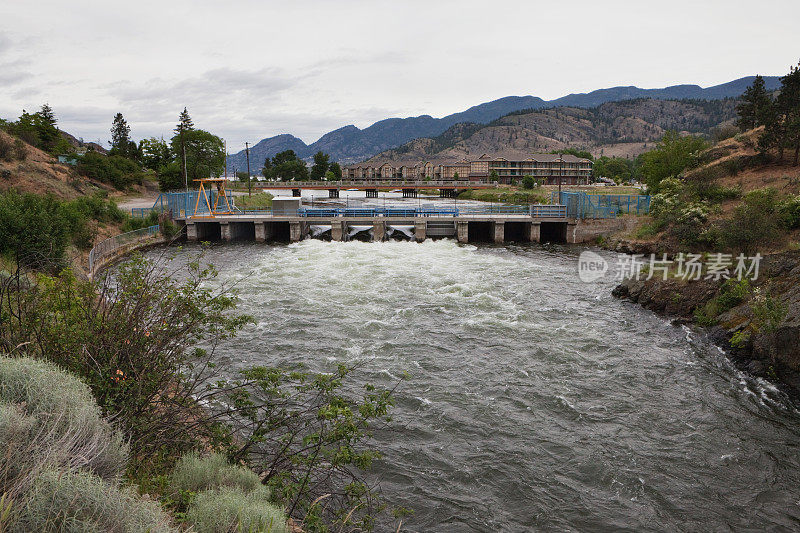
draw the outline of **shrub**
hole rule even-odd
[[[702,307],[695,309],[694,318],[700,325],[707,326],[715,324],[718,316],[738,305],[750,294],[750,284],[748,279],[736,280],[738,279],[728,279],[721,285],[718,296],[710,300]]]
[[[4,135],[0,135],[0,160],[5,161],[12,161],[14,157],[13,150],[14,146],[10,138]]]
[[[186,515],[186,522],[192,525],[195,531],[199,533],[222,533],[242,531],[280,533],[289,532],[286,522],[286,518],[282,511],[257,493],[247,493],[238,488],[232,487],[227,487],[222,489],[199,492]]]
[[[720,289],[720,293],[717,298],[719,313],[727,311],[740,304],[750,293],[750,283],[746,277],[741,280],[733,279],[729,279],[724,282]]]
[[[169,519],[157,502],[140,499],[133,491],[120,489],[87,472],[61,472],[53,470],[45,470],[37,476],[30,491],[15,508],[10,517],[9,530],[13,532],[35,531],[40,532],[83,532],[108,531],[137,533],[144,532],[156,533],[177,531],[169,525]]]
[[[711,138],[714,143],[718,143],[724,140],[737,136],[739,134],[739,130],[736,126],[730,125],[725,125],[711,129]]]
[[[190,492],[198,492],[226,487],[231,488],[237,488],[247,493],[259,492],[265,499],[269,497],[269,491],[262,485],[258,476],[247,468],[230,464],[224,456],[214,453],[202,458],[191,452],[180,459],[169,477],[169,488],[173,493]]]
[[[29,483],[33,474],[44,466],[72,469],[85,469],[107,480],[117,479],[126,463],[128,450],[121,437],[100,415],[100,411],[89,389],[80,379],[46,362],[25,358],[0,357],[0,449],[6,450],[0,457],[1,492],[19,492]]]
[[[752,307],[753,315],[753,329],[758,332],[771,333],[775,331],[787,315],[788,311],[787,306],[781,302],[771,297],[772,296],[757,289]]]
[[[137,163],[127,158],[117,155],[106,156],[94,151],[89,151],[83,156],[79,157],[76,169],[79,174],[95,180],[110,184],[119,189],[123,189],[135,183],[141,184],[142,176],[141,170]]]
[[[778,206],[778,217],[782,226],[787,229],[795,229],[800,227],[800,195],[790,197],[782,202]]]
[[[38,268],[61,263],[69,240],[70,226],[66,220],[59,201],[51,195],[41,196],[30,194],[20,194],[14,191],[9,191],[0,195],[0,253],[13,254],[22,264]]]
[[[719,245],[727,249],[739,251],[749,255],[754,252],[757,245],[763,245],[776,242],[781,236],[776,215],[777,203],[776,198],[777,194],[774,189],[767,188],[753,191],[745,195],[743,202],[734,211],[731,217],[721,222],[718,228]]]
[[[524,189],[532,189],[536,187],[537,183],[534,177],[532,176],[527,175],[523,177],[522,181],[522,185]]]
[[[720,186],[705,180],[703,181],[695,182],[695,193],[699,199],[708,201],[712,203],[719,203],[726,200],[737,199],[742,197],[742,190],[738,187],[730,187]]]
[[[144,218],[133,218],[131,217],[126,219],[121,228],[121,232],[127,232],[159,224],[159,215],[157,211],[153,210]]]
[[[21,139],[15,139],[14,144],[14,154],[17,160],[26,160],[28,153],[26,145]]]
[[[677,214],[677,216],[669,230],[669,234],[676,238],[680,243],[690,246],[695,245],[703,241],[704,237],[703,233],[709,214],[709,209],[707,205],[703,203],[694,203],[683,206]]]

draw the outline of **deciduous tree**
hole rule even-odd
[[[330,157],[326,154],[319,150],[313,157],[314,163],[310,171],[310,178],[313,180],[319,180],[323,177],[327,171],[329,166],[329,161]]]
[[[182,154],[185,147],[186,159],[185,163],[188,180],[218,176],[224,171],[226,157],[224,143],[222,139],[204,130],[194,129],[190,130],[184,130],[182,134],[175,135],[171,140],[171,145],[173,152]]]

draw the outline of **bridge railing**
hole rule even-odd
[[[477,186],[495,186],[497,182],[472,181],[468,180],[416,180],[382,179],[378,180],[372,179],[365,179],[361,180],[319,181],[259,181],[254,184],[259,188],[296,188],[301,189],[305,187],[328,187],[332,189],[337,188],[352,186],[364,187],[372,185],[379,187],[394,187],[402,189],[404,185],[411,187],[436,188],[442,187],[447,188],[467,188]]]
[[[104,240],[93,247],[89,253],[89,272],[94,273],[95,267],[99,260],[113,253],[120,248],[134,243],[138,243],[151,238],[159,233],[159,224],[117,235]]]

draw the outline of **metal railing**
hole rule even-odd
[[[109,255],[119,248],[134,243],[138,243],[148,239],[159,233],[159,225],[154,225],[148,227],[117,235],[104,240],[93,247],[89,254],[89,272],[94,274],[95,265],[99,259]]]
[[[460,180],[408,180],[401,178],[387,178],[377,179],[365,178],[359,179],[332,181],[264,181],[254,182],[253,185],[258,188],[296,188],[301,189],[305,187],[328,187],[332,189],[351,186],[357,186],[362,187],[372,185],[379,187],[393,187],[402,188],[403,186],[429,188],[468,188],[476,186],[494,186],[498,182]]]
[[[456,207],[452,206],[396,207],[328,208],[310,208],[302,207],[297,210],[297,216],[311,218],[360,217],[367,218],[386,217],[405,218],[428,217],[448,217],[494,215],[518,215],[542,218],[567,218],[567,205],[553,205],[535,204],[522,206],[505,205],[469,206]]]

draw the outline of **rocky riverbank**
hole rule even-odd
[[[758,279],[751,282],[738,283],[709,280],[686,281],[681,279],[626,280],[615,288],[612,294],[616,297],[629,300],[657,313],[674,318],[679,323],[692,323],[705,328],[713,340],[726,351],[732,361],[741,369],[753,375],[765,378],[774,383],[796,401],[800,401],[800,251],[789,251],[766,256],[762,259]]]

